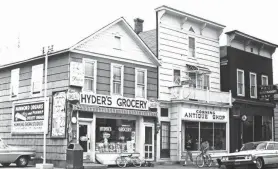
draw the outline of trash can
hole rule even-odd
[[[83,148],[79,145],[81,144],[75,143],[70,143],[67,149],[66,160],[67,164],[66,162],[66,168],[69,169],[84,169],[83,164]]]

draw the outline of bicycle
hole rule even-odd
[[[196,165],[200,168],[204,167],[206,165],[208,167],[210,167],[211,166],[213,161],[210,154],[208,154],[204,151],[200,151],[202,152],[196,157]]]
[[[142,162],[139,158],[138,156],[134,157],[133,154],[127,155],[121,154],[120,156],[116,158],[116,162],[117,166],[121,168],[124,168],[128,165],[126,164],[131,164],[136,167],[141,167],[142,163]]]

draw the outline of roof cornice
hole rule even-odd
[[[175,9],[164,5],[162,6],[161,6],[155,9],[156,13],[158,11],[165,10],[166,12],[169,11],[176,14],[180,15],[184,17],[193,18],[191,19],[197,20],[201,22],[207,23],[207,24],[223,29],[227,26],[211,21],[197,16]]]

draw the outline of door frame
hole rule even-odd
[[[152,123],[144,123],[144,158],[145,156],[145,144],[146,146],[145,141],[145,133],[146,135],[145,130],[146,127],[151,127],[152,129],[152,158],[150,158],[145,160],[154,161],[154,156],[155,156],[154,152],[155,146],[154,147],[155,143],[154,145],[155,139],[154,141],[155,129],[155,125]]]
[[[87,143],[88,150],[86,151],[88,152],[84,152],[85,155],[85,153],[90,156],[90,159],[92,159],[93,143],[94,143],[93,140],[92,131],[93,133],[93,119],[89,118],[79,118],[78,126],[79,125],[86,125],[88,126],[87,131],[88,136],[89,134],[89,143]],[[78,128],[79,130],[79,127]]]

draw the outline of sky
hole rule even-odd
[[[0,3],[0,64],[4,64],[40,55],[43,46],[54,45],[54,50],[58,50],[70,47],[82,39],[93,33],[97,30],[120,17],[124,17],[132,27],[134,23],[133,19],[138,17],[144,20],[144,31],[148,30],[155,29],[155,8],[164,5],[213,21],[221,24],[226,25],[224,32],[236,29],[256,37],[273,43],[278,44],[278,26],[277,22],[278,10],[278,0],[210,0],[146,0],[100,0],[98,1],[88,0],[19,0],[1,0]],[[278,83],[278,48],[273,57],[273,61],[274,83]],[[222,34],[220,44],[223,45],[225,41],[225,37]]]

